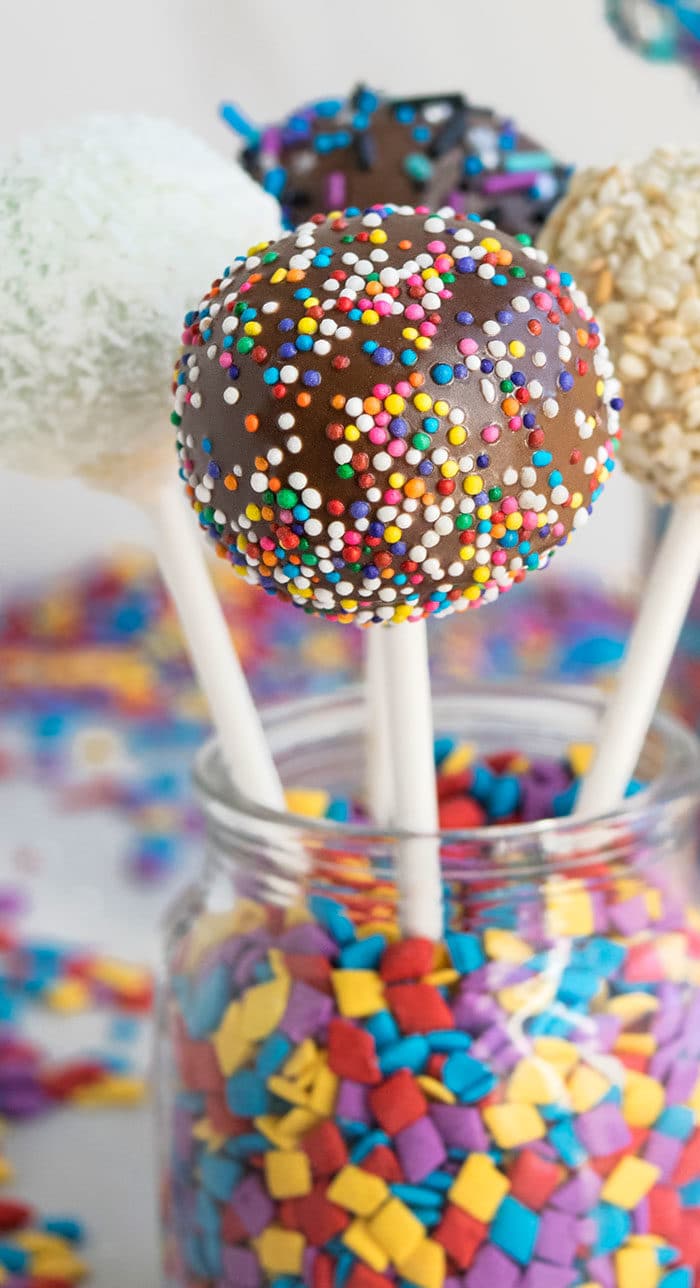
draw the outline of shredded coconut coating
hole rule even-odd
[[[0,162],[0,406],[0,459],[5,466],[40,475],[84,475],[106,487],[122,487],[147,464],[159,439],[168,440],[173,334],[185,308],[196,303],[212,262],[228,260],[254,243],[280,234],[278,204],[237,167],[185,129],[165,120],[140,115],[95,115],[25,138]]]

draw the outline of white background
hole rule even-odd
[[[697,142],[700,132],[700,95],[688,75],[679,69],[648,66],[618,45],[603,23],[602,0],[433,0],[422,5],[413,0],[302,0],[297,6],[272,0],[188,0],[121,0],[109,5],[90,0],[0,0],[4,68],[0,82],[0,145],[10,145],[18,133],[92,109],[135,110],[168,115],[200,132],[225,154],[232,154],[236,142],[215,117],[219,100],[234,97],[259,121],[276,116],[305,98],[343,91],[361,78],[395,92],[460,89],[511,114],[563,158],[577,164],[606,163],[624,154],[640,158],[657,143]],[[83,1212],[95,1234],[96,1288],[149,1287],[155,1283],[151,1146],[143,1114],[56,1119],[13,1134],[11,1143],[25,1191],[48,1206]],[[128,506],[93,497],[74,486],[30,482],[0,472],[0,584],[61,566],[120,539],[140,539],[145,526]],[[44,883],[36,913],[39,928],[81,938],[99,933],[109,950],[137,958],[154,957],[156,900],[110,887],[109,918],[95,916],[95,891],[90,889],[90,854],[97,853],[102,879],[119,870],[119,837],[62,838],[84,857],[66,884],[56,832],[50,881]],[[584,564],[623,582],[637,565],[643,525],[637,498],[617,486],[617,504],[608,498],[595,522],[573,542],[568,566]],[[13,821],[41,818],[37,801],[3,802]],[[0,874],[13,845],[6,833],[7,849],[0,848]]]
[[[18,133],[90,110],[137,110],[168,115],[201,133],[224,154],[232,155],[236,141],[216,117],[216,104],[234,97],[260,122],[309,97],[340,92],[361,78],[397,93],[461,88],[475,98],[510,113],[565,160],[580,164],[606,163],[624,155],[642,157],[650,147],[667,142],[696,142],[700,131],[700,96],[689,74],[677,68],[648,65],[618,44],[603,22],[601,0],[435,0],[423,6],[415,0],[355,0],[345,5],[325,0],[302,0],[296,5],[275,0],[121,0],[113,5],[87,0],[0,0],[4,59],[0,90],[0,144],[11,144]],[[142,540],[147,529],[139,514],[121,502],[89,497],[76,485],[29,482],[0,473],[0,586],[42,569],[50,572],[91,551],[109,549],[117,538]],[[616,503],[606,498],[594,523],[576,539],[559,568],[587,567],[623,585],[638,566],[643,527],[639,499],[632,488],[616,485]]]

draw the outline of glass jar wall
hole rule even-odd
[[[583,823],[570,819],[442,833],[446,933],[441,944],[400,938],[394,867],[400,836],[378,836],[366,827],[266,813],[232,794],[214,746],[201,752],[195,773],[208,829],[203,879],[183,894],[169,917],[159,1056],[164,1262],[167,1288],[333,1288],[386,1288],[395,1283],[428,1288],[558,1288],[597,1283],[603,1288],[690,1288],[700,1264],[700,918],[697,913],[696,833],[700,751],[694,737],[671,720],[661,720],[648,741],[638,774],[649,786],[613,815]],[[549,689],[483,688],[435,697],[436,728],[489,754],[513,748],[543,762],[594,736],[600,701],[586,692]],[[358,692],[281,708],[268,717],[269,736],[286,785],[347,795],[361,787],[363,703]]]

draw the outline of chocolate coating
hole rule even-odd
[[[286,225],[292,229],[315,214],[354,206],[363,210],[379,202],[425,206],[431,211],[447,205],[461,211],[477,212],[511,234],[525,232],[535,238],[547,215],[566,190],[571,170],[555,161],[545,148],[520,131],[513,121],[483,107],[470,104],[460,93],[393,100],[360,85],[346,101],[326,101],[299,108],[285,122],[262,130],[257,140],[242,152],[240,160],[250,175],[280,199]]]
[[[175,388],[181,470],[202,523],[227,558],[267,589],[316,613],[362,623],[448,612],[493,599],[531,568],[541,567],[585,520],[609,473],[617,429],[616,384],[605,345],[585,300],[566,275],[547,268],[544,253],[464,215],[432,216],[391,208],[311,223],[226,270],[196,312],[188,316]]]

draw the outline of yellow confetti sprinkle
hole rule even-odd
[[[601,1192],[601,1200],[632,1212],[653,1187],[661,1173],[659,1168],[643,1159],[628,1155],[621,1160],[607,1178]]]
[[[26,1251],[32,1253],[51,1253],[55,1252],[72,1251],[70,1243],[59,1235],[44,1231],[31,1229],[19,1231],[13,1235],[13,1242]]]
[[[294,1080],[285,1078],[280,1075],[273,1075],[268,1080],[268,1088],[275,1095],[291,1104],[305,1108],[309,1106],[309,1093]]]
[[[665,1092],[663,1086],[653,1078],[648,1075],[628,1070],[625,1079],[623,1090],[623,1115],[629,1127],[651,1127],[662,1112],[665,1102]]]
[[[399,1198],[390,1198],[369,1221],[369,1230],[372,1237],[384,1250],[394,1265],[400,1266],[410,1259],[423,1240],[426,1228]]]
[[[685,932],[675,932],[660,936],[655,942],[656,955],[662,963],[664,978],[672,982],[683,983],[687,977],[689,960],[687,945],[687,938]]]
[[[228,917],[232,924],[231,935],[254,935],[256,931],[266,924],[266,911],[260,903],[255,903],[253,899],[242,899],[236,905],[232,912],[214,913],[209,913],[209,920],[219,922]]]
[[[537,1058],[523,1059],[515,1068],[508,1083],[508,1100],[516,1103],[536,1105],[546,1105],[561,1101],[566,1089],[560,1073],[545,1061]]]
[[[566,1077],[575,1066],[579,1058],[579,1053],[576,1046],[565,1039],[556,1037],[543,1036],[535,1039],[534,1050],[536,1055],[554,1067],[562,1077]]]
[[[150,981],[149,972],[142,967],[108,958],[101,958],[90,964],[90,977],[97,982],[122,993],[136,992],[140,993]]]
[[[615,1275],[618,1288],[657,1288],[661,1273],[655,1251],[651,1248],[638,1248],[621,1248],[615,1255]]]
[[[632,1026],[659,1009],[659,1000],[650,994],[642,992],[633,993],[621,994],[610,999],[607,1005],[608,1012],[621,1019],[624,1026]]]
[[[297,1142],[284,1119],[273,1115],[264,1115],[254,1119],[254,1124],[257,1130],[281,1150],[292,1150]]]
[[[71,1102],[84,1107],[119,1106],[131,1106],[142,1102],[146,1095],[146,1085],[143,1079],[128,1075],[114,1075],[106,1077],[99,1082],[76,1090],[71,1096]]]
[[[403,1279],[422,1288],[441,1288],[445,1280],[446,1268],[446,1256],[444,1248],[434,1240],[425,1239],[411,1255],[401,1263],[401,1274]]]
[[[286,911],[284,921],[285,928],[291,928],[303,924],[308,924],[313,921],[310,911],[303,903],[298,903],[290,906]]]
[[[545,896],[548,936],[553,939],[593,935],[595,928],[595,917],[591,898],[582,881],[557,878],[551,878],[547,883]]]
[[[297,815],[315,818],[325,817],[330,801],[330,794],[326,791],[320,789],[316,790],[310,789],[287,789],[285,793],[285,800],[288,811]]]
[[[55,984],[45,995],[48,1006],[53,1010],[68,1014],[81,1012],[87,1008],[90,1002],[90,991],[86,983],[80,979],[65,979]]]
[[[244,995],[242,1002],[241,1031],[243,1038],[252,1043],[260,1041],[279,1027],[287,1006],[290,989],[290,981],[288,977],[273,979],[247,991]]]
[[[385,1250],[372,1238],[366,1223],[358,1218],[351,1223],[342,1236],[342,1241],[346,1247],[365,1263],[378,1273],[383,1273],[389,1265],[389,1259]]]
[[[301,1275],[305,1245],[304,1237],[299,1233],[271,1224],[253,1243],[263,1269],[270,1275]]]
[[[652,921],[659,921],[663,915],[663,896],[661,890],[649,888],[645,890],[643,896],[646,904],[648,917]]]
[[[384,1009],[386,1005],[382,981],[375,972],[368,970],[345,970],[332,972],[332,980],[337,1003],[342,1015],[349,1018],[362,1018],[373,1014]]]
[[[629,1053],[649,1057],[655,1053],[657,1046],[653,1033],[635,1033],[621,1033],[618,1037],[613,1048],[615,1054]]]
[[[582,777],[586,775],[591,767],[592,762],[595,749],[593,744],[589,743],[573,743],[569,745],[567,753],[570,767],[575,777]]]
[[[510,931],[501,929],[497,927],[490,927],[485,930],[483,937],[483,945],[487,956],[492,959],[506,962],[516,965],[525,963],[532,955],[532,947],[525,941]]]
[[[243,1035],[241,1028],[241,1020],[242,1008],[240,1002],[234,1001],[228,1007],[218,1029],[213,1036],[212,1041],[221,1071],[225,1077],[229,1077],[247,1062],[253,1050],[253,1046]]]
[[[373,921],[364,924],[357,928],[357,939],[364,939],[379,934],[384,935],[388,942],[396,942],[400,939],[401,935],[400,929],[396,923],[380,921]]]
[[[516,1015],[526,1012],[531,1015],[541,1012],[549,1006],[554,999],[557,989],[557,981],[545,974],[541,974],[501,990],[497,994],[497,999],[502,1008],[510,1014]]]
[[[582,1114],[591,1109],[601,1101],[610,1089],[610,1082],[597,1070],[583,1063],[577,1067],[568,1083],[567,1090],[571,1106],[576,1114]]]
[[[283,1073],[285,1077],[293,1080],[301,1077],[306,1071],[313,1070],[317,1067],[319,1059],[319,1052],[315,1042],[308,1037],[302,1041],[283,1066]]]
[[[431,1100],[446,1104],[455,1104],[457,1101],[455,1094],[438,1079],[425,1075],[419,1075],[416,1079],[427,1098]]]
[[[264,1171],[267,1188],[271,1196],[276,1199],[284,1199],[304,1196],[310,1193],[312,1186],[311,1168],[308,1156],[302,1151],[268,1151],[264,1157]]]
[[[295,1107],[282,1117],[279,1121],[280,1131],[286,1134],[295,1142],[312,1127],[320,1121],[319,1115],[309,1108]]]
[[[386,1183],[380,1178],[352,1165],[348,1165],[339,1171],[328,1188],[327,1196],[330,1201],[358,1216],[369,1217],[378,1210],[388,1197],[389,1193]]]
[[[201,1118],[195,1125],[192,1130],[192,1134],[194,1138],[206,1143],[208,1153],[216,1153],[226,1144],[227,1138],[225,1134],[216,1131],[210,1122],[207,1118]]]
[[[510,1189],[510,1182],[498,1169],[488,1155],[473,1153],[466,1160],[449,1192],[451,1201],[482,1223],[490,1223],[503,1199]]]
[[[534,1106],[526,1104],[506,1104],[487,1106],[483,1111],[482,1116],[487,1127],[500,1149],[512,1149],[541,1138],[546,1134],[546,1124]]]
[[[56,1279],[71,1282],[76,1282],[84,1278],[88,1272],[88,1268],[85,1262],[70,1252],[60,1252],[41,1253],[32,1258],[31,1271],[32,1275],[38,1278]]]
[[[468,743],[461,743],[451,750],[441,763],[440,770],[441,774],[449,776],[461,773],[472,765],[475,755],[475,749],[473,745]]]
[[[338,1076],[323,1062],[316,1075],[310,1094],[308,1103],[310,1108],[321,1117],[330,1117],[334,1111],[338,1088]]]
[[[460,973],[451,967],[444,967],[446,968],[434,971],[424,977],[426,983],[430,984],[436,987],[449,986],[456,984],[460,979]]]
[[[700,1117],[700,1079],[699,1077],[691,1094],[686,1103],[691,1110],[695,1113],[697,1117]]]

